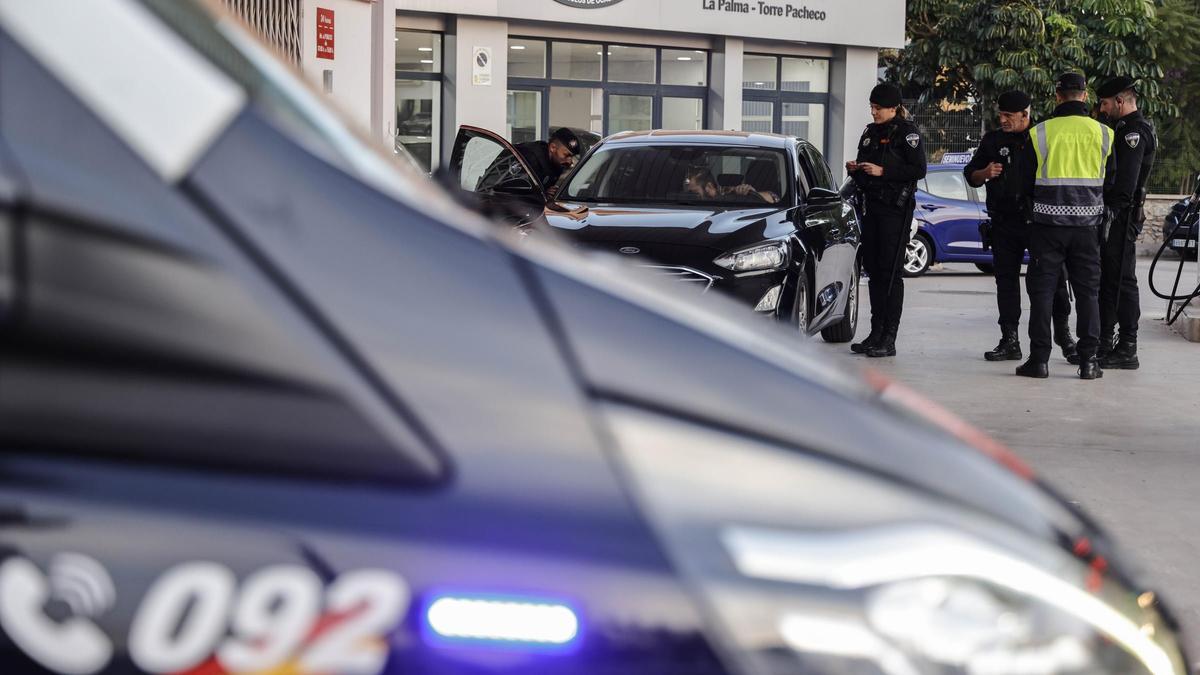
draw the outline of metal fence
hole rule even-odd
[[[926,104],[906,103],[910,118],[921,130],[924,136],[928,157],[931,162],[939,162],[946,152],[966,152],[977,148],[984,132],[981,117],[969,109],[959,110],[947,110],[936,104]]]
[[[1197,175],[1200,171],[1200,166],[1191,163],[1168,159],[1155,162],[1147,186],[1148,192],[1152,194],[1192,194],[1197,184]]]

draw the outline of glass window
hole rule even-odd
[[[395,36],[396,70],[407,72],[421,72],[438,73],[442,72],[442,36],[437,33],[397,30]]]
[[[662,54],[662,84],[668,85],[707,86],[707,70],[708,56],[707,52],[700,50],[677,50],[663,49]]]
[[[430,170],[439,154],[440,142],[441,83],[437,81],[396,79],[396,143],[403,145],[425,170]]]
[[[704,100],[699,98],[663,97],[662,102],[662,125],[663,129],[686,130],[698,130],[703,129],[703,116]]]
[[[546,78],[546,42],[539,40],[509,39],[508,64],[508,77],[535,78]]]
[[[802,154],[805,159],[803,163],[813,171],[813,185],[837,191],[837,185],[829,168],[821,153],[811,146],[803,146]]]
[[[777,72],[777,57],[751,54],[745,54],[743,68],[743,88],[748,89],[775,90],[777,86],[776,78]]]
[[[781,68],[781,91],[827,93],[829,78],[829,61],[822,59],[815,59],[793,58],[783,57]]]
[[[699,145],[619,146],[598,149],[574,175],[564,191],[566,198],[581,201],[692,203],[751,206],[786,201],[792,185],[785,154],[778,150],[739,146]]]
[[[538,139],[542,125],[542,93],[538,91],[530,91],[508,90],[507,95],[507,120],[506,137],[513,145]]]
[[[568,87],[551,87],[549,95],[549,127],[551,131],[562,126],[588,130],[603,135],[603,104],[604,90],[600,88]]]
[[[959,171],[932,171],[927,174],[927,191],[937,197],[949,199],[968,200],[967,186],[964,175]]]
[[[636,47],[613,45],[608,47],[608,82],[647,83],[652,84],[656,82],[656,49],[648,47]]]
[[[616,133],[622,131],[639,131],[653,128],[652,119],[654,98],[651,96],[609,95],[609,112],[610,116],[609,133]]]
[[[558,79],[600,81],[602,77],[602,46],[598,44],[570,43],[566,42],[554,42],[552,46],[552,78]]]
[[[742,114],[742,131],[762,133],[771,133],[773,129],[773,123],[774,103],[770,101],[762,101],[744,100]]]
[[[820,151],[824,152],[825,124],[825,104],[809,103],[782,102],[782,133],[807,140]]]

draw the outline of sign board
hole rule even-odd
[[[969,151],[967,152],[948,152],[943,155],[941,159],[942,164],[965,164],[969,163],[974,153]]]
[[[472,84],[488,86],[492,85],[492,51],[490,47],[480,47],[478,46],[473,48],[472,55]]]
[[[815,45],[843,45],[873,48],[902,48],[905,44],[906,0],[506,0],[396,0],[397,10],[491,17],[604,27],[639,29],[809,43]]]
[[[317,8],[316,13],[316,58],[333,60],[335,56],[334,45],[334,9]]]

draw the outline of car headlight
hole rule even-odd
[[[787,260],[787,242],[772,242],[772,243],[725,254],[715,259],[714,263],[721,267],[736,272],[744,272],[777,269],[783,267]]]
[[[866,472],[800,452],[614,405],[605,412],[638,498],[678,567],[712,611],[732,666],[744,675],[778,675],[808,672],[1005,674],[1119,673],[1186,674],[1182,650],[1154,595],[1122,587],[1046,537],[1023,531],[988,515]]]

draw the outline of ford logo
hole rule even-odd
[[[632,255],[640,253],[642,251],[636,247],[627,246],[619,249],[619,252],[623,254]]]

